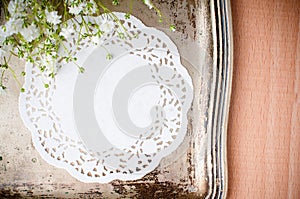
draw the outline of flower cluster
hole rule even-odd
[[[8,69],[21,87],[14,70],[10,67],[9,62],[11,56],[15,56],[28,62],[34,63],[34,67],[39,67],[41,73],[53,78],[57,72],[57,61],[64,63],[76,61],[76,57],[71,56],[67,49],[63,52],[58,52],[64,41],[67,41],[74,33],[74,27],[67,22],[70,18],[75,23],[80,26],[79,34],[78,43],[83,39],[87,38],[96,45],[100,45],[102,36],[113,31],[118,31],[120,38],[125,38],[126,29],[121,30],[114,30],[116,23],[122,26],[119,19],[105,6],[101,0],[54,0],[50,1],[44,0],[1,0],[0,5],[5,14],[6,20],[4,24],[0,26],[0,89],[3,90],[6,88],[3,82],[4,74]],[[100,24],[94,24],[85,20],[85,16],[97,16],[105,13],[106,16]],[[148,0],[142,0],[150,9],[154,8],[161,19],[160,11]],[[119,0],[112,0],[113,5],[119,5]],[[77,65],[80,72],[84,72],[83,68]],[[110,59],[112,55],[108,54],[106,58]],[[91,31],[91,26],[98,31]],[[130,13],[127,13],[125,17],[130,17]],[[47,81],[44,86],[48,87]],[[25,91],[22,87],[20,91]],[[25,75],[24,71],[21,75]]]

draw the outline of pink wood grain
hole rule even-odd
[[[229,190],[228,194],[229,198],[300,198],[300,0],[283,1],[279,0],[244,0],[236,1],[232,0],[233,31],[234,37],[234,68],[232,94],[229,124],[228,135]]]

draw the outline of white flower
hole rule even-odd
[[[152,4],[150,0],[142,0],[144,1],[144,5],[145,4],[150,8],[148,9],[152,9],[153,8]]]
[[[53,26],[46,29],[44,33],[49,36],[50,35],[56,34],[56,29],[57,31],[58,27],[57,25],[53,25]]]
[[[92,0],[89,2],[84,4],[83,7],[85,8],[84,10],[84,14],[87,15],[91,15],[96,13],[97,9],[96,3]]]
[[[59,35],[63,36],[65,39],[71,38],[69,37],[74,33],[74,29],[72,27],[68,26],[66,27],[61,29],[61,31]]]
[[[11,0],[8,5],[7,10],[8,8],[8,11],[12,17],[16,18],[22,16],[22,12],[24,11],[25,7],[25,5],[23,1],[19,0]]]
[[[67,7],[69,8],[69,13],[76,15],[78,15],[81,11],[82,13],[82,11],[84,7],[84,3],[80,3],[80,4],[76,6],[76,5],[71,6]]]
[[[33,24],[32,24],[26,28],[22,29],[20,32],[26,41],[30,42],[37,38],[40,34],[40,32],[38,28]]]
[[[10,14],[11,15],[15,14],[15,12],[18,6],[17,5],[17,1],[13,0],[11,0],[8,5],[7,9]]]
[[[59,12],[55,11],[50,12],[47,10],[45,11],[47,22],[48,22],[55,25],[59,24],[61,22],[60,18],[61,20],[61,15],[60,17],[57,13]]]
[[[106,17],[102,22],[100,26],[100,30],[104,32],[106,34],[108,34],[112,32],[114,27],[114,24],[112,20],[108,20]]]
[[[23,21],[21,19],[17,19],[11,18],[6,22],[5,27],[6,27],[6,31],[5,31],[8,37],[9,36],[10,36],[14,34],[20,32],[18,31],[22,29]]]
[[[2,26],[0,26],[0,46],[2,44],[8,35],[6,31],[4,31],[4,27]]]

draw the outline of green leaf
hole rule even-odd
[[[125,19],[130,19],[131,14],[130,13],[126,13],[125,15]]]
[[[125,39],[125,34],[123,32],[119,32],[118,35],[119,38],[121,39]]]
[[[170,30],[174,32],[175,30],[176,32],[176,26],[174,25],[170,25]]]
[[[114,5],[119,5],[119,0],[113,0],[112,3]]]
[[[85,69],[83,67],[79,67],[79,71],[80,73],[84,73],[85,71]]]
[[[8,64],[4,63],[6,64],[0,64],[0,68],[7,69],[8,69]]]
[[[7,87],[3,85],[0,85],[0,86],[3,90],[7,89]]]
[[[46,68],[46,66],[42,66],[40,67],[39,67],[42,73],[43,72],[44,72]]]
[[[55,76],[55,74],[53,72],[49,74],[49,77],[54,78]]]
[[[109,53],[106,55],[106,59],[109,60],[111,60],[113,57],[113,55]]]

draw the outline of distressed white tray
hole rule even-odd
[[[174,41],[181,36],[145,26],[141,21],[133,17],[128,20],[124,19],[124,24],[130,31],[140,36],[129,41],[118,39],[114,33],[105,36],[101,44],[104,48],[94,46],[88,40],[75,50],[74,39],[67,45],[78,58],[78,63],[84,66],[86,70],[84,74],[78,74],[77,69],[70,63],[61,68],[56,78],[52,80],[42,76],[34,67],[27,65],[26,70],[27,75],[24,87],[27,91],[20,95],[20,112],[23,120],[32,133],[32,139],[36,148],[44,159],[54,166],[66,169],[70,174],[79,180],[85,182],[113,183],[122,179],[125,186],[137,182],[141,183],[151,180],[152,175],[156,179],[165,171],[171,175],[164,180],[168,184],[173,177],[178,190],[187,196],[190,194],[210,198],[221,198],[226,196],[227,184],[226,151],[226,134],[232,74],[232,49],[230,7],[227,1],[211,1],[208,7],[210,11],[212,43],[208,48],[212,49],[187,48],[189,54],[180,52],[180,46],[176,46]],[[113,60],[105,60],[107,50],[113,54]],[[48,90],[43,87],[43,81],[50,81]],[[200,59],[189,58],[198,54]],[[182,175],[186,181],[180,183]],[[125,15],[117,12],[120,17]],[[163,121],[168,117],[167,124]],[[97,21],[97,18],[89,18]]]

